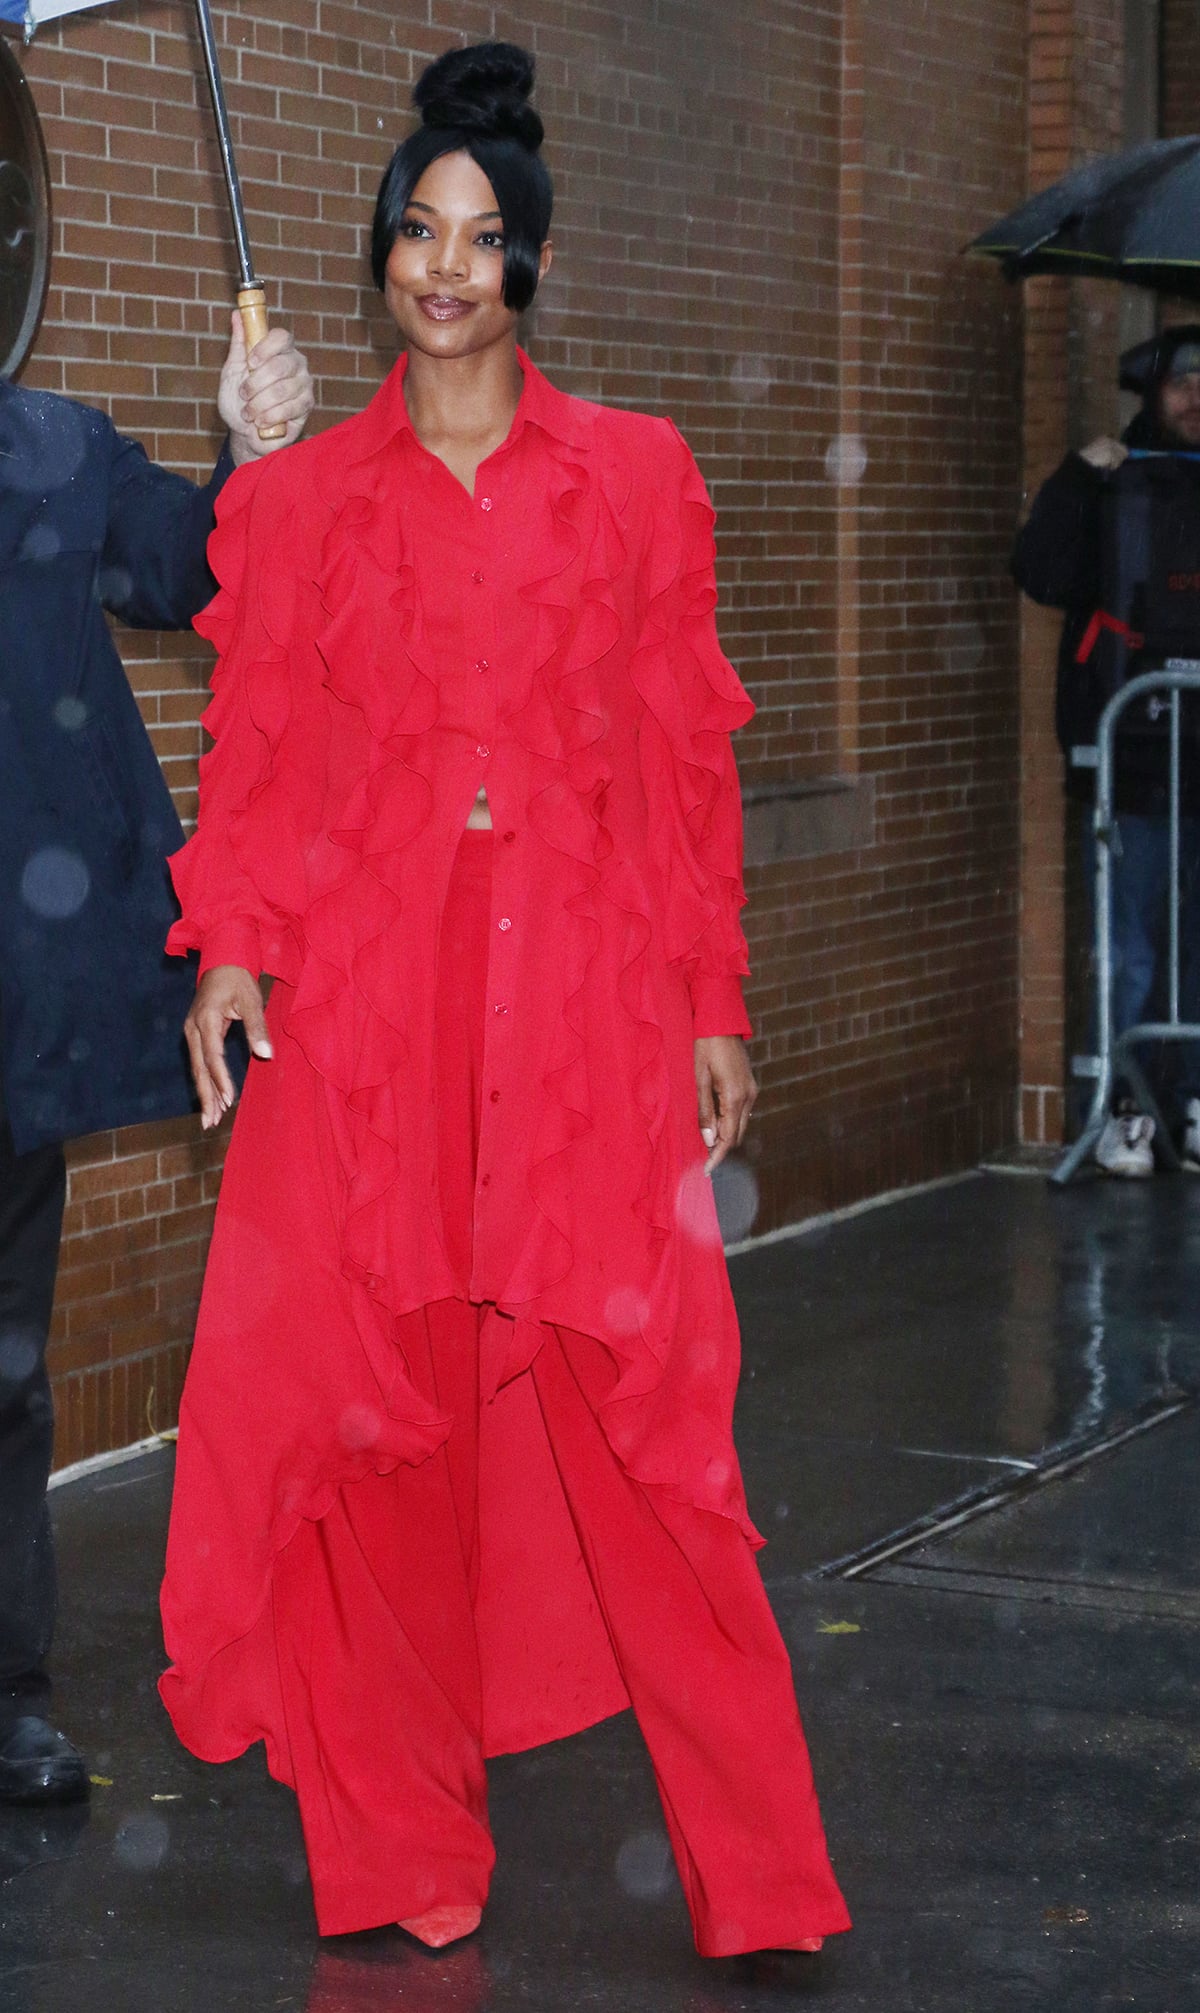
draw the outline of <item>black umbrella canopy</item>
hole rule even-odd
[[[966,250],[999,259],[1009,280],[1039,273],[1074,273],[1112,279],[1172,293],[1200,296],[1200,135],[1144,144],[1085,164],[1035,196],[978,236]]]

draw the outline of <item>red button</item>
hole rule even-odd
[[[485,577],[483,571],[477,569],[472,572],[472,581],[477,584],[483,584]]]
[[[480,506],[483,511],[490,512],[493,507],[493,500],[489,497],[484,496],[481,500]]]
[[[490,1175],[485,1174],[480,1177],[480,1185],[483,1189],[490,1185]]]
[[[499,919],[498,927],[501,932],[507,932],[511,927],[511,920],[507,917]]]
[[[476,660],[475,667],[478,673],[486,673],[490,667],[488,660],[483,658]]]
[[[493,1089],[490,1094],[490,1101],[494,1104],[500,1101],[501,1094],[498,1089]]]
[[[508,1007],[504,1004],[497,1004],[494,1008],[495,1015],[506,1015],[508,1012]]]
[[[503,833],[503,839],[504,843],[514,843],[516,835],[514,831],[510,830]]]
[[[490,756],[491,751],[489,745],[482,744],[477,747],[477,755],[480,759],[487,760]]]

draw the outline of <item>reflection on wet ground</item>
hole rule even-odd
[[[1099,1182],[1055,1192],[1031,1177],[981,1174],[734,1257],[731,1270],[743,1324],[744,1368],[738,1430],[752,1508],[771,1544],[763,1563],[768,1575],[810,1570],[874,1541],[974,1489],[1030,1472],[1071,1446],[1118,1430],[1149,1408],[1200,1391],[1200,1181]]]
[[[1200,1181],[1050,1190],[1037,1180],[974,1178],[737,1257],[732,1266],[747,1339],[740,1435],[753,1507],[771,1542],[763,1561],[797,1672],[833,1849],[858,1927],[820,1959],[707,1964],[694,1956],[648,1767],[628,1715],[569,1741],[492,1765],[491,1804],[500,1862],[480,1937],[441,1956],[422,1952],[396,1931],[317,1943],[293,1799],[267,1780],[258,1752],[220,1770],[196,1762],[175,1745],[153,1692],[160,1656],[154,1607],[171,1467],[165,1450],[56,1492],[63,1586],[58,1711],[99,1777],[90,1813],[0,1813],[0,2013],[486,2013],[747,2013],[813,2001],[842,2013],[1185,2013],[1200,1964],[1193,1853],[1198,1808],[1193,1681],[1200,1610],[1200,1412],[1187,1411],[1109,1456],[851,1583],[813,1573],[998,1477],[1027,1475],[1061,1448],[1106,1434],[1200,1382]]]

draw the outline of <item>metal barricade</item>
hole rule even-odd
[[[1113,1086],[1118,1073],[1131,1084],[1141,1109],[1155,1121],[1155,1140],[1169,1166],[1181,1166],[1170,1133],[1133,1051],[1141,1043],[1200,1039],[1200,1024],[1182,1021],[1179,1013],[1180,807],[1181,692],[1200,691],[1200,660],[1170,659],[1163,669],[1134,677],[1108,702],[1100,718],[1095,747],[1071,749],[1072,766],[1096,768],[1096,785],[1093,824],[1096,846],[1094,918],[1097,1053],[1072,1058],[1072,1075],[1096,1081],[1086,1125],[1049,1178],[1058,1185],[1066,1184],[1092,1152],[1110,1114]],[[1169,881],[1167,1017],[1164,1021],[1142,1022],[1114,1036],[1112,1021],[1113,976],[1111,900],[1113,859],[1120,856],[1120,828],[1114,812],[1114,744],[1121,715],[1130,703],[1158,691],[1168,695],[1169,713]]]

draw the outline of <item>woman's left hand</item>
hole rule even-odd
[[[709,1176],[732,1148],[742,1143],[758,1090],[742,1039],[737,1036],[714,1036],[695,1040],[694,1051],[701,1135],[709,1151],[704,1173]]]

